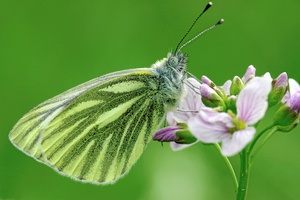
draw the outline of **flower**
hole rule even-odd
[[[215,143],[222,142],[222,154],[226,156],[231,156],[236,154],[242,150],[253,138],[256,131],[253,125],[257,123],[264,115],[268,107],[267,97],[271,90],[271,84],[269,80],[263,77],[255,77],[248,81],[237,97],[236,104],[237,113],[236,115],[229,110],[228,112],[218,112],[218,109],[204,107],[192,118],[188,122],[188,126],[192,134],[199,140],[205,143]]]
[[[285,95],[282,99],[281,101],[283,104],[278,110],[275,114],[273,120],[275,125],[278,125],[279,130],[285,132],[291,131],[292,129],[296,127],[299,122],[300,108],[300,87],[298,83],[293,79],[289,79],[289,91],[287,91]]]

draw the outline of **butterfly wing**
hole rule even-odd
[[[118,72],[103,76],[78,86],[47,101],[34,108],[22,118],[18,122],[10,133],[10,139],[15,146],[27,154],[44,163],[52,167],[61,173],[77,180],[101,184],[113,182],[126,173],[136,161],[144,150],[150,139],[150,134],[156,130],[161,122],[165,114],[165,109],[162,101],[155,97],[157,87],[159,87],[160,81],[159,77],[149,69],[137,69]]]

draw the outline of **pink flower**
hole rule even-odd
[[[188,121],[188,126],[192,134],[199,140],[205,143],[215,143],[222,142],[222,154],[226,156],[231,156],[240,152],[253,138],[256,131],[253,125],[255,124],[264,116],[268,106],[267,98],[271,90],[271,84],[268,79],[261,77],[255,77],[250,80],[247,83],[238,95],[236,102],[237,114],[235,115],[231,112],[220,112],[216,109],[210,108],[202,108],[199,113]]]

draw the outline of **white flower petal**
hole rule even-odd
[[[187,81],[192,84],[195,88],[200,88],[200,84],[201,85],[199,81],[198,81],[194,78],[188,78]]]
[[[172,111],[167,113],[167,120],[170,125],[176,125],[176,123],[185,123],[189,120],[190,116],[191,115],[187,112],[177,111]]]
[[[166,119],[170,126],[175,126],[176,125],[176,121],[173,115],[174,115],[175,111],[171,111],[167,113],[166,118]]]
[[[225,94],[229,96],[230,94],[230,89],[232,82],[231,80],[227,80],[223,85],[223,86],[220,87],[224,90]]]
[[[283,103],[287,102],[290,98],[291,96],[288,90],[285,95],[283,97],[281,101]]]
[[[173,151],[178,151],[186,148],[191,146],[196,143],[197,142],[195,142],[191,144],[179,144],[175,142],[170,142],[170,145]]]
[[[231,120],[232,120],[230,116],[226,113],[219,113],[215,111],[212,109],[207,108],[205,109],[201,109],[201,111],[196,116],[192,118],[188,121],[188,125],[189,129],[194,136],[201,141],[205,143],[214,143],[222,141],[222,140],[228,133],[228,128],[229,124],[232,128]]]
[[[208,121],[208,122],[213,124],[221,121],[222,123],[226,124],[227,127],[233,127],[232,120],[232,119],[228,114],[223,112],[219,112],[216,110],[212,108],[207,107],[203,107],[200,111],[199,114],[201,114],[204,119]]]
[[[292,96],[296,93],[298,92],[296,91],[300,91],[300,87],[296,80],[290,78],[289,81],[289,92],[288,90],[282,99],[281,102],[284,103],[288,101],[291,97]]]
[[[257,122],[263,117],[267,109],[268,105],[267,100],[269,92],[270,94],[271,88],[271,83],[269,79],[267,78],[259,77],[255,77],[248,82],[242,90],[237,98],[237,116],[249,125],[255,124]]]
[[[222,144],[222,154],[225,156],[232,156],[238,153],[247,146],[247,145],[253,138],[256,131],[254,127],[247,127],[246,129],[234,132],[233,134],[223,139]]]
[[[293,96],[296,92],[300,90],[300,87],[296,80],[290,78],[289,81],[289,85],[290,95]]]
[[[177,122],[182,123],[186,123],[191,117],[195,115],[195,112],[191,112],[194,111],[198,111],[203,105],[202,101],[201,100],[200,89],[200,85],[201,85],[196,79],[192,78],[188,78],[187,81],[189,82],[187,83],[193,86],[191,86],[184,85],[184,93],[182,98],[178,107],[181,111],[174,110],[167,113],[167,120],[170,125],[175,125],[176,123]],[[196,92],[200,91],[199,92],[199,93]]]
[[[193,78],[188,78],[187,81],[193,86],[191,86],[184,85],[186,92],[186,93],[179,107],[179,108],[189,110],[194,110],[198,111],[203,105],[203,104],[201,100],[200,89],[201,84],[196,80]],[[192,89],[191,87],[192,87],[194,88]]]
[[[261,77],[268,79],[269,82],[272,82],[273,80],[270,73],[268,72],[267,72]]]

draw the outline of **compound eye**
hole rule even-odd
[[[178,58],[174,57],[170,57],[169,60],[169,62],[170,66],[175,67],[178,65]]]

